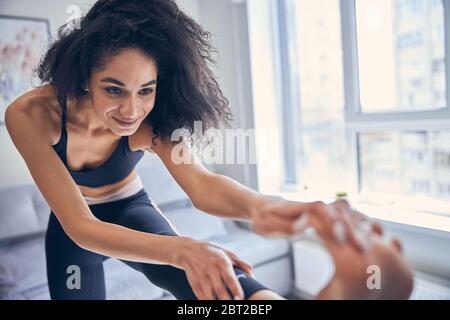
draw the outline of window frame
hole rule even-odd
[[[358,138],[359,134],[380,131],[428,130],[450,128],[450,0],[442,0],[444,12],[445,64],[446,86],[446,106],[441,109],[397,111],[385,111],[373,113],[363,113],[360,102],[357,32],[356,0],[339,0],[340,10],[342,48],[343,60],[344,112],[346,155],[345,164],[350,183],[349,190],[352,194],[361,194],[361,169],[359,163],[360,156]],[[301,107],[300,91],[294,92],[293,87],[299,88],[297,78],[291,64],[293,50],[290,46],[292,33],[288,32],[293,19],[287,14],[286,8],[289,0],[279,0],[274,7],[276,58],[278,62],[277,68],[279,73],[278,79],[280,83],[289,84],[278,88],[280,93],[279,102],[281,117],[285,125],[282,126],[284,167],[284,189],[289,190],[300,181],[301,170],[298,166],[301,161],[291,146],[301,142],[296,140],[298,133],[298,124]]]
[[[303,147],[300,141],[296,140],[297,135],[301,135],[302,128],[299,124],[301,115],[298,108],[293,107],[296,105],[301,107],[300,90],[293,90],[294,87],[298,88],[299,80],[296,72],[292,66],[295,62],[295,57],[291,55],[292,51],[289,44],[293,35],[292,29],[294,21],[291,16],[287,16],[287,1],[282,0],[273,5],[273,16],[275,23],[274,35],[276,69],[278,70],[277,75],[278,85],[277,90],[280,94],[278,96],[278,104],[281,110],[280,115],[283,125],[281,128],[281,132],[283,140],[283,177],[282,188],[288,190],[296,187],[299,179],[299,172],[298,167],[300,159],[296,156],[295,148],[286,146],[298,146]],[[290,85],[281,85],[286,83]]]
[[[357,36],[356,0],[340,0],[342,37],[343,61],[344,74],[345,118],[346,125],[350,128],[358,130],[364,130],[369,127],[388,129],[396,128],[401,129],[409,129],[416,128],[421,129],[428,128],[441,128],[450,124],[450,55],[450,32],[446,31],[450,29],[450,1],[446,0],[442,0],[444,11],[445,62],[446,80],[446,106],[440,109],[399,111],[370,113],[363,113],[361,109],[360,99]]]

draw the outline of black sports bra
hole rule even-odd
[[[61,136],[58,142],[53,147],[63,162],[76,183],[79,185],[90,187],[98,187],[118,182],[128,176],[135,167],[144,154],[144,151],[132,151],[129,146],[128,140],[129,136],[122,136],[118,145],[110,157],[99,166],[93,169],[82,170],[74,171],[69,168],[67,162],[67,144],[68,136],[66,128],[66,104],[64,104],[62,115],[62,125]]]

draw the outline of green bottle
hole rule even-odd
[[[337,192],[336,193],[336,199],[346,198],[348,197],[348,193],[344,191],[339,191]]]

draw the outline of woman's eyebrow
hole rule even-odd
[[[157,83],[157,80],[152,80],[146,83],[141,85],[141,87],[143,87],[153,85]]]
[[[110,77],[106,77],[101,79],[100,82],[108,82],[116,84],[120,86],[126,87],[124,86],[126,85],[122,82],[116,79]],[[141,85],[141,87],[143,87],[155,84],[157,83],[157,80],[152,80],[148,82]]]

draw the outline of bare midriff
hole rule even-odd
[[[111,194],[112,194],[127,184],[134,178],[136,177],[137,173],[135,169],[127,176],[127,177],[120,181],[116,183],[111,184],[99,187],[93,188],[85,186],[78,185],[79,188],[81,192],[84,196],[95,198],[97,197],[102,198],[106,197]]]

